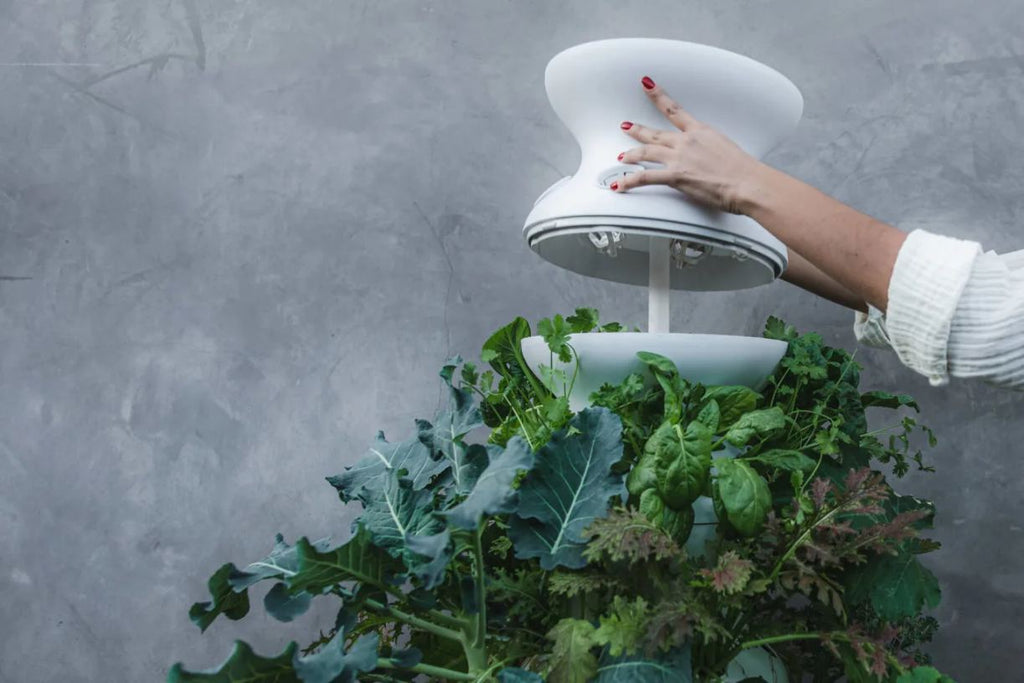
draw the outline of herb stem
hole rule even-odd
[[[530,430],[527,425],[522,416],[516,409],[514,402],[510,401],[507,397],[505,399],[507,403],[519,422],[522,429],[523,435],[526,440],[531,451],[535,451],[536,449],[530,437]]]
[[[772,395],[769,401],[770,406],[775,404],[775,398],[779,387],[790,371],[788,367],[782,375],[774,385]]]
[[[890,425],[885,427],[865,432],[860,436],[870,436],[892,430],[901,428],[903,426],[901,422],[896,424]]]
[[[471,674],[422,663],[407,667],[400,667],[394,660],[386,658],[379,658],[377,662],[376,668],[381,669],[397,669],[425,674],[433,677],[437,677],[442,679],[464,681],[473,681],[477,680],[477,676]]]
[[[836,507],[816,520],[797,537],[777,563],[773,569],[769,577],[769,582],[774,582],[777,578],[785,562],[792,558],[801,544],[810,536],[811,532],[821,524],[828,520],[839,512],[840,508]]]

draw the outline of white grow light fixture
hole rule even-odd
[[[575,174],[557,181],[537,199],[525,223],[524,234],[530,247],[551,263],[579,274],[649,288],[649,319],[646,333],[583,333],[570,336],[579,361],[574,368],[555,360],[554,365],[576,379],[569,396],[573,411],[586,405],[590,393],[605,383],[619,383],[628,373],[644,371],[635,354],[645,349],[671,358],[685,380],[707,384],[742,384],[757,389],[763,385],[787,349],[786,342],[761,337],[675,333],[669,331],[671,290],[737,290],[770,283],[783,273],[787,265],[787,247],[750,218],[707,209],[676,189],[661,185],[641,187],[619,194],[608,187],[615,179],[642,167],[617,162],[619,152],[639,144],[619,129],[625,120],[660,129],[674,128],[641,89],[640,78],[648,74],[696,118],[721,131],[754,157],[761,157],[794,130],[802,114],[803,98],[794,84],[778,72],[750,58],[710,46],[663,39],[625,38],[588,42],[559,52],[547,65],[544,84],[553,109],[578,142],[583,154]],[[521,348],[530,367],[540,376],[552,357],[542,337],[523,338]]]
[[[545,73],[545,88],[553,109],[578,142],[583,156],[575,174],[557,181],[538,198],[525,223],[524,234],[530,247],[546,260],[580,274],[633,285],[652,285],[652,310],[662,290],[736,290],[768,283],[779,277],[787,266],[786,246],[749,218],[708,209],[687,199],[679,190],[665,186],[646,186],[619,193],[608,189],[612,181],[641,167],[658,168],[661,164],[624,165],[615,159],[620,152],[639,144],[619,129],[625,120],[660,129],[674,128],[642,91],[640,77],[648,74],[695,117],[727,135],[752,156],[760,158],[797,127],[804,103],[797,86],[779,72],[750,58],[710,46],[664,39],[626,38],[589,42],[566,49],[550,60]]]

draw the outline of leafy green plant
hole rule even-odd
[[[267,557],[243,568],[227,563],[209,579],[210,600],[193,605],[189,617],[204,631],[221,615],[236,621],[249,613],[249,588],[271,581],[263,601],[269,615],[287,623],[306,612],[314,599],[338,602],[337,618],[325,634],[301,651],[293,642],[275,657],[262,657],[241,641],[221,667],[202,673],[174,665],[168,681],[403,681],[425,676],[432,680],[521,682],[718,681],[742,651],[766,647],[784,662],[793,680],[931,682],[951,681],[931,667],[920,646],[930,640],[937,623],[923,612],[939,603],[939,584],[918,558],[939,545],[921,537],[935,514],[930,502],[894,493],[879,466],[901,478],[912,466],[929,469],[915,444],[921,439],[934,446],[934,434],[905,414],[890,428],[869,430],[866,409],[918,410],[911,396],[859,390],[860,368],[849,354],[770,318],[764,335],[788,342],[788,351],[762,393],[740,386],[703,386],[686,381],[667,358],[639,353],[648,371],[602,387],[578,414],[568,408],[574,377],[546,368],[538,378],[526,365],[519,345],[531,328],[521,317],[492,334],[480,355],[488,370],[452,358],[439,373],[449,392],[448,406],[431,422],[417,420],[415,433],[396,443],[379,434],[364,458],[329,480],[343,502],[362,506],[345,543],[300,539],[292,546],[280,537]],[[601,325],[594,309],[578,309],[574,315],[543,320],[536,326],[555,359],[574,360],[572,334],[621,331],[616,323]],[[695,505],[717,513],[715,533],[704,547],[694,546]]]

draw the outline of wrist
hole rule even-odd
[[[768,209],[777,186],[784,175],[779,171],[757,160],[748,171],[739,178],[733,192],[734,196],[732,204],[735,213],[745,215],[753,218],[755,214]]]

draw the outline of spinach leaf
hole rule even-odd
[[[655,470],[657,490],[664,502],[673,509],[682,509],[693,503],[706,487],[710,475],[712,440],[711,430],[700,421],[693,421],[684,429],[681,425],[665,422],[657,429],[645,446],[645,453],[652,453],[656,463]]]
[[[719,425],[714,429],[729,429],[741,416],[754,410],[760,398],[758,393],[745,386],[724,385],[708,387],[704,395],[704,401],[717,403],[720,413]]]
[[[740,416],[729,429],[725,436],[726,441],[734,446],[741,447],[746,445],[754,439],[768,439],[786,427],[786,416],[778,406],[769,408],[747,412]]]
[[[725,510],[730,524],[740,533],[746,536],[752,536],[758,532],[766,519],[772,503],[772,497],[766,480],[744,461],[724,458],[714,460],[718,471],[716,491],[717,496]]]

